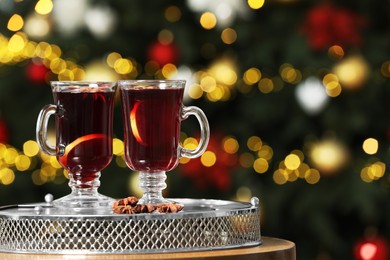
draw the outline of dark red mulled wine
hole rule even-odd
[[[83,183],[94,180],[96,177],[95,173],[104,169],[110,162],[112,158],[112,138],[113,132],[112,125],[114,92],[110,91],[104,92],[91,89],[78,92],[54,92],[54,99],[57,106],[56,123],[56,135],[58,147],[57,158],[61,165],[70,172],[75,180]]]
[[[134,88],[121,88],[121,95],[123,110],[123,120],[125,128],[124,138],[125,144],[125,158],[128,166],[133,170],[149,172],[168,171],[176,167],[178,163],[178,149],[180,134],[180,114],[184,88],[178,88],[160,89],[157,87],[138,87]]]

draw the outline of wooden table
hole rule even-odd
[[[89,260],[96,259],[100,260],[111,259],[117,260],[136,259],[210,259],[228,259],[232,260],[236,259],[245,260],[252,260],[256,259],[265,260],[296,260],[296,253],[295,244],[289,241],[276,238],[266,237],[262,237],[263,241],[262,245],[254,247],[248,247],[236,249],[205,251],[193,252],[171,253],[145,254],[127,254],[109,255],[105,254],[99,255],[93,255],[89,254],[83,255],[74,255],[70,254],[66,255],[28,254],[0,253],[0,259],[5,260],[41,260],[78,259],[84,259]]]

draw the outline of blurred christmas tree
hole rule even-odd
[[[68,193],[66,176],[56,160],[39,152],[35,139],[35,122],[41,107],[52,102],[49,80],[112,80],[142,78],[183,78],[187,80],[186,103],[200,106],[209,118],[212,134],[208,150],[201,158],[182,162],[178,169],[169,174],[167,196],[177,197],[234,199],[247,201],[253,196],[259,197],[262,204],[262,235],[280,237],[296,241],[298,259],[385,259],[389,258],[390,220],[390,176],[386,168],[389,163],[390,120],[388,115],[390,92],[390,3],[384,0],[372,1],[357,0],[329,1],[302,0],[146,1],[41,0],[37,1],[0,0],[0,204],[6,204],[42,201],[44,194],[51,192],[56,198]],[[116,103],[115,120],[114,158],[110,166],[103,171],[101,193],[118,198],[137,193],[136,174],[127,169],[123,160],[122,126],[119,101]],[[187,120],[182,126],[182,141],[184,146],[194,146],[198,129],[195,120]]]

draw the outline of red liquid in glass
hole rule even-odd
[[[112,158],[112,135],[113,131],[112,126],[114,92],[54,92],[54,99],[61,112],[56,117],[56,128],[57,144],[65,144],[65,153],[61,155],[57,155],[57,159],[63,167],[73,174],[74,179],[83,183],[96,179],[95,173],[100,171],[106,167],[110,162]]]
[[[121,94],[123,109],[123,119],[125,126],[124,141],[125,139],[125,157],[127,165],[133,170],[148,172],[168,171],[176,167],[178,163],[178,147],[180,135],[180,115],[184,88],[161,89],[153,88],[136,88],[134,89],[121,89]]]

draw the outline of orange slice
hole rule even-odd
[[[66,146],[65,151],[63,156],[59,157],[59,161],[63,166],[67,165],[68,157],[69,154],[78,146],[83,143],[87,142],[91,144],[91,147],[94,143],[99,142],[103,141],[97,139],[106,139],[107,137],[107,135],[103,134],[90,134],[78,138],[68,145]]]
[[[147,145],[146,143],[141,137],[140,133],[139,128],[137,125],[137,113],[142,102],[141,101],[136,103],[130,113],[130,124],[133,135],[137,142],[143,145]]]

